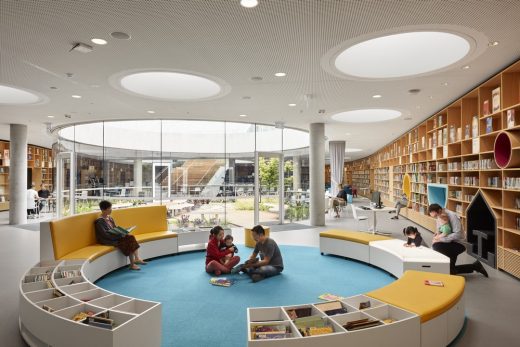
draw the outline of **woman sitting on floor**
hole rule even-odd
[[[233,247],[225,248],[225,250],[220,250],[225,247],[224,238],[224,229],[220,226],[216,226],[211,229],[209,240],[207,247],[206,260],[206,272],[213,273],[217,276],[223,273],[230,273],[231,269],[239,263],[241,257],[233,256],[231,258],[226,260],[225,264],[222,264],[221,260],[225,258],[229,254],[234,254],[235,248]]]
[[[136,264],[141,264],[145,266],[146,262],[139,258],[138,249],[140,246],[137,242],[134,236],[129,234],[125,235],[112,231],[116,226],[114,219],[110,215],[112,211],[112,204],[108,201],[102,201],[98,204],[101,210],[101,215],[95,222],[96,239],[99,244],[114,246],[121,250],[124,255],[129,257],[130,263],[129,270],[141,270]]]

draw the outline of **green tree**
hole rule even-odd
[[[279,159],[277,158],[267,158],[259,157],[259,177],[261,186],[267,186],[269,190],[272,187],[277,187],[279,177],[278,173]],[[284,182],[286,186],[292,185],[292,178],[293,162],[291,160],[284,162]]]

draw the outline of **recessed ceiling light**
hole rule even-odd
[[[351,134],[352,133],[348,133],[348,132],[344,135],[350,136]]]
[[[365,123],[380,122],[389,120],[397,118],[403,114],[399,111],[390,109],[358,109],[360,110],[355,110],[343,112],[338,113],[332,116],[332,119],[342,122],[353,123]]]
[[[262,81],[263,79],[263,77],[259,76],[255,76],[251,77],[251,80],[254,81]]]
[[[151,110],[148,110],[147,113],[151,114],[155,114],[155,111]]]
[[[345,153],[359,152],[363,150],[362,149],[354,148],[345,148]]]
[[[419,104],[417,107],[416,105],[416,109],[420,109],[421,107]]]
[[[90,87],[95,88],[97,88],[101,86],[96,84],[95,84],[91,84]]]
[[[396,34],[380,37],[362,42],[348,48],[337,56],[334,63],[336,68],[341,72],[348,75],[364,78],[392,78],[416,75],[430,72],[444,68],[464,58],[470,52],[470,43],[462,37],[451,33],[419,31]]]
[[[245,114],[241,114],[238,116],[243,117],[247,117],[247,115]]]
[[[290,107],[294,107],[297,105],[295,103],[291,103],[287,105]]]
[[[40,101],[40,97],[30,92],[20,89],[3,85],[0,85],[0,104],[31,104]]]
[[[50,118],[54,118],[56,116],[52,115],[49,115],[46,117]]]
[[[246,100],[250,100],[252,98],[249,96],[243,96],[242,99]]]
[[[433,96],[429,96],[430,101],[432,98],[433,100]]]
[[[91,39],[91,43],[92,42],[98,45],[106,45],[107,43],[107,41],[103,39],[96,38],[92,38],[94,39]]]
[[[497,41],[491,41],[493,42],[489,42],[488,45],[488,46],[493,47],[499,45],[499,42]]]
[[[151,72],[140,72],[124,76],[120,81],[121,86],[127,90],[140,95],[165,100],[191,100],[204,99],[214,97],[222,92],[222,87],[216,82],[207,78],[191,74],[178,72],[162,71],[155,71]]]
[[[383,97],[381,96],[383,95],[375,94],[377,95],[373,95],[372,98],[376,98],[375,99]]]
[[[113,38],[118,39],[124,40],[128,40],[132,37],[128,34],[123,32],[113,32],[110,34]]]
[[[462,67],[463,70],[467,70],[470,69],[470,65],[466,65]]]
[[[72,99],[73,98],[79,99],[83,97],[80,95],[72,95]]]
[[[274,74],[276,77],[285,77],[286,75],[286,73],[282,72],[278,72]]]
[[[447,82],[442,83],[443,86],[447,86],[450,84]]]
[[[257,6],[258,4],[258,0],[240,0],[241,7],[242,6],[248,8],[252,8]]]

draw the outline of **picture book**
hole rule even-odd
[[[119,235],[123,235],[123,236],[128,234],[129,232],[130,231],[126,229],[119,226],[118,226],[114,228],[113,228],[108,231],[109,232],[113,234]]]
[[[444,287],[444,285],[442,281],[426,280],[424,281],[425,285],[433,286]]]
[[[486,117],[486,133],[491,133],[493,130],[493,119],[492,117],[488,117],[487,119]]]
[[[335,301],[343,299],[343,297],[336,295],[328,293],[327,293],[320,295],[318,298],[322,300],[329,301]]]
[[[500,110],[501,106],[500,99],[500,87],[498,87],[492,90],[492,112],[494,113]]]
[[[515,127],[515,110],[513,109],[509,109],[511,110],[507,110],[507,128],[510,128]]]
[[[223,277],[224,278],[212,277],[210,280],[210,284],[217,286],[221,286],[228,287],[232,285],[233,283],[233,281],[227,278]]]

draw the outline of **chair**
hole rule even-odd
[[[358,217],[356,208],[353,204],[349,205],[351,206],[354,219],[357,221],[358,227],[359,229],[359,221],[365,220],[367,223],[367,230],[369,227],[368,220],[368,216],[359,216]]]

